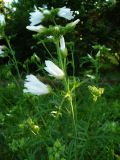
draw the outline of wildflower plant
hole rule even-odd
[[[46,58],[42,64],[40,57],[35,53],[24,62],[23,66],[25,70],[25,80],[21,83],[17,80],[20,88],[13,83],[8,83],[9,80],[11,80],[12,72],[9,72],[11,68],[7,64],[7,68],[2,70],[0,74],[4,73],[3,76],[7,78],[7,87],[0,88],[0,101],[3,111],[0,115],[1,125],[2,130],[0,137],[3,137],[3,141],[1,144],[3,150],[7,147],[7,152],[1,152],[6,157],[7,153],[10,158],[5,158],[1,155],[2,159],[26,159],[30,159],[34,160],[38,159],[59,160],[68,160],[99,159],[111,159],[110,155],[114,158],[117,154],[115,146],[118,144],[118,137],[117,130],[119,130],[117,120],[119,117],[119,106],[118,102],[114,102],[114,107],[108,105],[108,109],[105,100],[100,97],[104,94],[104,88],[98,84],[100,64],[100,58],[101,54],[99,52],[95,57],[88,55],[87,59],[93,64],[94,68],[97,67],[95,76],[96,84],[86,83],[89,79],[81,80],[75,76],[74,51],[73,42],[68,43],[66,39],[68,33],[72,32],[80,20],[75,18],[74,12],[69,8],[65,7],[55,9],[53,8],[50,9],[37,7],[35,6],[30,14],[29,20],[29,24],[26,28],[26,32],[30,32],[34,34],[33,37],[38,40],[38,44],[41,43],[49,54],[51,58]],[[7,56],[11,58],[12,66],[14,64],[19,76],[18,62],[15,57],[15,53],[10,44],[10,38],[5,33],[4,27],[8,23],[4,23],[3,16],[1,19],[3,30],[1,30],[1,35],[7,42],[5,47],[1,43],[0,50],[0,56]],[[30,69],[29,64],[34,63],[38,67],[36,73],[30,73]],[[46,46],[48,42],[53,43],[55,56],[50,52]],[[68,23],[64,25],[59,24],[59,18]],[[67,73],[70,69],[71,74]],[[114,118],[114,122],[110,121]],[[41,76],[38,72],[41,71]],[[71,68],[68,67],[70,63]],[[112,94],[108,95],[112,97]],[[118,92],[118,87],[116,93]]]
[[[71,115],[73,130],[73,135],[75,138],[74,142],[75,150],[74,156],[76,160],[77,154],[77,125],[77,112],[75,96],[75,90],[79,85],[80,82],[73,76],[74,77],[69,77],[67,73],[67,65],[69,62],[67,58],[68,53],[67,48],[65,41],[65,35],[73,30],[80,20],[79,19],[75,20],[72,19],[74,19],[75,16],[72,11],[68,8],[64,7],[56,9],[52,8],[51,10],[47,10],[46,8],[37,8],[36,6],[34,12],[31,12],[30,15],[29,22],[30,20],[30,25],[25,28],[31,31],[37,32],[38,33],[34,34],[34,38],[38,39],[38,41],[43,43],[43,45],[45,45],[44,41],[47,39],[53,42],[56,48],[57,59],[52,58],[52,62],[51,60],[46,60],[44,69],[48,72],[49,76],[53,77],[56,79],[58,79],[64,88],[60,90],[59,91],[62,97],[62,103],[59,109],[61,110],[62,105],[65,103],[67,103],[69,107],[70,108],[66,108]],[[49,90],[46,85],[39,81],[39,83],[36,77],[32,75],[27,75],[25,80],[24,87],[25,87],[24,92],[28,92],[32,94],[39,95],[50,93]],[[56,21],[56,17],[63,18],[67,20],[73,20],[72,22],[69,23],[64,26],[58,25]],[[50,23],[48,26],[44,26],[43,23],[44,21],[48,21],[48,16],[49,18]],[[58,112],[54,111],[53,112],[57,113]],[[51,86],[52,90],[55,90],[52,88]],[[71,60],[74,61],[74,59]]]

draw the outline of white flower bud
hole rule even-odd
[[[49,60],[47,60],[45,61],[46,67],[43,68],[51,75],[49,76],[52,76],[58,79],[63,79],[64,76],[64,72],[57,66],[52,62]]]
[[[25,28],[31,31],[40,32],[41,32],[46,28],[42,25],[37,25],[39,26],[28,26]]]

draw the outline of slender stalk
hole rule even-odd
[[[72,56],[73,68],[73,84],[74,88],[76,84],[75,71],[75,62],[74,64],[75,60],[74,62],[74,57],[73,53],[74,51],[71,52]],[[75,115],[76,124],[77,122],[77,114],[76,101],[76,93],[74,89],[74,93],[75,101],[74,99],[75,104],[74,107],[75,105],[75,109],[76,117]]]
[[[59,39],[57,39],[55,44],[56,44],[57,53],[60,67],[64,70],[64,64],[63,66],[62,56],[60,52],[59,41]]]
[[[19,71],[16,58],[15,59],[15,55],[14,52],[10,44],[10,42],[7,36],[4,36],[5,39],[10,50],[11,54],[12,55],[14,64],[19,78],[21,80],[20,72]]]
[[[43,41],[42,42],[42,43],[44,47],[52,59],[54,59],[50,52]]]
[[[73,93],[75,98],[74,99],[74,108],[73,112],[75,112],[71,114],[74,114],[74,121],[75,135],[75,139],[76,153],[76,157],[75,157],[77,160],[77,125],[76,127],[77,121],[77,114],[76,101],[76,94],[75,89],[73,92],[75,93]],[[74,58],[73,51],[71,52],[72,56],[73,70],[73,86],[77,85],[76,84],[75,71],[75,65],[74,61],[75,63]],[[71,103],[71,105],[72,105],[72,104]],[[71,108],[72,108],[72,107],[71,106]]]
[[[74,106],[73,101],[73,97],[70,93],[70,96],[68,100],[69,100],[71,109],[72,117],[73,125],[74,131],[75,141],[74,139],[75,143],[75,160],[77,160],[77,130],[76,121],[77,123],[76,118],[76,103]]]
[[[95,73],[96,79],[96,83],[98,83],[100,78],[99,69],[100,69],[99,62],[99,60],[95,66]]]
[[[58,57],[59,64],[61,68],[64,72],[65,73],[64,80],[64,85],[66,92],[68,89],[67,77],[66,70],[66,57],[62,57],[62,56],[59,45],[59,39],[57,39],[55,43]]]
[[[66,56],[62,56],[59,45],[59,39],[57,39],[55,44],[56,44],[57,53],[60,67],[61,67],[65,74],[64,81],[64,86],[66,91],[69,95],[68,99],[70,104],[72,116],[73,125],[75,138],[75,160],[77,160],[77,134],[76,119],[77,119],[76,116],[77,118],[76,113],[76,101],[74,106],[73,101],[73,97],[71,92],[72,92],[70,88],[69,78],[67,76],[67,69],[66,60]],[[75,65],[73,68],[73,77],[74,77],[73,86],[75,85],[76,81],[74,75],[74,73]],[[73,65],[74,65],[74,61],[73,56],[72,54]],[[75,96],[75,93],[74,94]]]

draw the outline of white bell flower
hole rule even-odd
[[[50,91],[50,89],[48,85],[46,85],[43,83],[33,75],[31,74],[29,75],[27,75],[26,78],[24,85],[25,89],[22,91],[25,93],[30,93],[34,95],[41,95],[48,94]]]
[[[42,25],[37,25],[39,26],[28,26],[25,28],[31,31],[40,32],[41,32],[46,28]]]
[[[59,8],[58,15],[60,17],[62,17],[68,20],[70,20],[74,18],[73,11],[72,12],[69,8],[63,7],[61,8]]]
[[[30,17],[29,21],[32,23],[30,24],[31,26],[36,25],[42,22],[42,21],[44,17],[43,13],[35,7],[35,11],[30,13]]]
[[[5,18],[4,14],[0,13],[0,24],[3,25],[5,24]]]
[[[64,72],[57,66],[51,61],[49,60],[47,60],[45,61],[46,67],[43,68],[51,75],[49,76],[52,76],[58,79],[63,79],[64,75]]]

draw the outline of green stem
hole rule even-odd
[[[95,72],[96,76],[96,83],[100,82],[99,81],[100,76],[99,73],[99,67],[100,66],[96,65],[96,72],[95,70],[96,74]]]
[[[8,46],[10,50],[11,54],[12,55],[14,64],[19,78],[20,80],[21,78],[18,67],[16,58],[15,57],[14,52],[10,44],[10,42],[8,38],[6,37],[8,36],[4,36]]]
[[[76,114],[75,109],[73,104],[73,100],[71,95],[70,100],[71,110],[72,114],[73,124],[75,139],[75,160],[77,160],[77,130],[76,121],[76,117],[75,112]]]
[[[72,114],[73,120],[74,129],[75,135],[75,160],[77,160],[77,125],[76,127],[77,121],[77,115],[76,100],[76,95],[75,91],[76,90],[72,91],[72,95],[73,93],[75,98],[74,99],[74,107],[73,104],[73,98],[71,94],[71,98],[70,101]],[[73,48],[71,52],[72,56],[73,70],[73,88],[76,84],[75,71],[74,54],[73,56],[74,49]]]
[[[52,59],[54,59],[50,52],[43,41],[42,42],[42,43],[44,47]]]
[[[56,48],[59,62],[59,64],[61,68],[64,72],[65,73],[64,80],[64,85],[66,92],[68,89],[67,77],[66,68],[66,57],[63,58],[60,50],[59,43],[59,39],[57,39],[55,45],[56,43]]]
[[[73,97],[71,92],[72,92],[70,88],[70,84],[69,79],[67,76],[67,69],[66,60],[66,56],[62,55],[59,44],[59,40],[60,42],[59,38],[58,38],[55,43],[56,45],[57,53],[60,67],[61,67],[65,74],[64,80],[64,84],[65,90],[69,95],[69,101],[71,109],[72,116],[73,126],[75,138],[75,160],[77,160],[77,128],[76,123],[77,119],[76,110],[76,103],[75,101],[75,105],[73,105]],[[76,81],[75,76],[74,78],[75,67],[76,66],[73,66],[73,77],[74,77],[73,85],[75,85]],[[72,54],[73,65],[74,65],[74,60],[73,56]],[[76,101],[76,99],[74,100]],[[74,94],[75,96],[75,93]]]
[[[64,65],[63,64],[62,57],[59,46],[59,39],[55,41],[57,42],[55,43],[56,45],[57,53],[60,67],[61,67],[63,71],[64,69]]]

